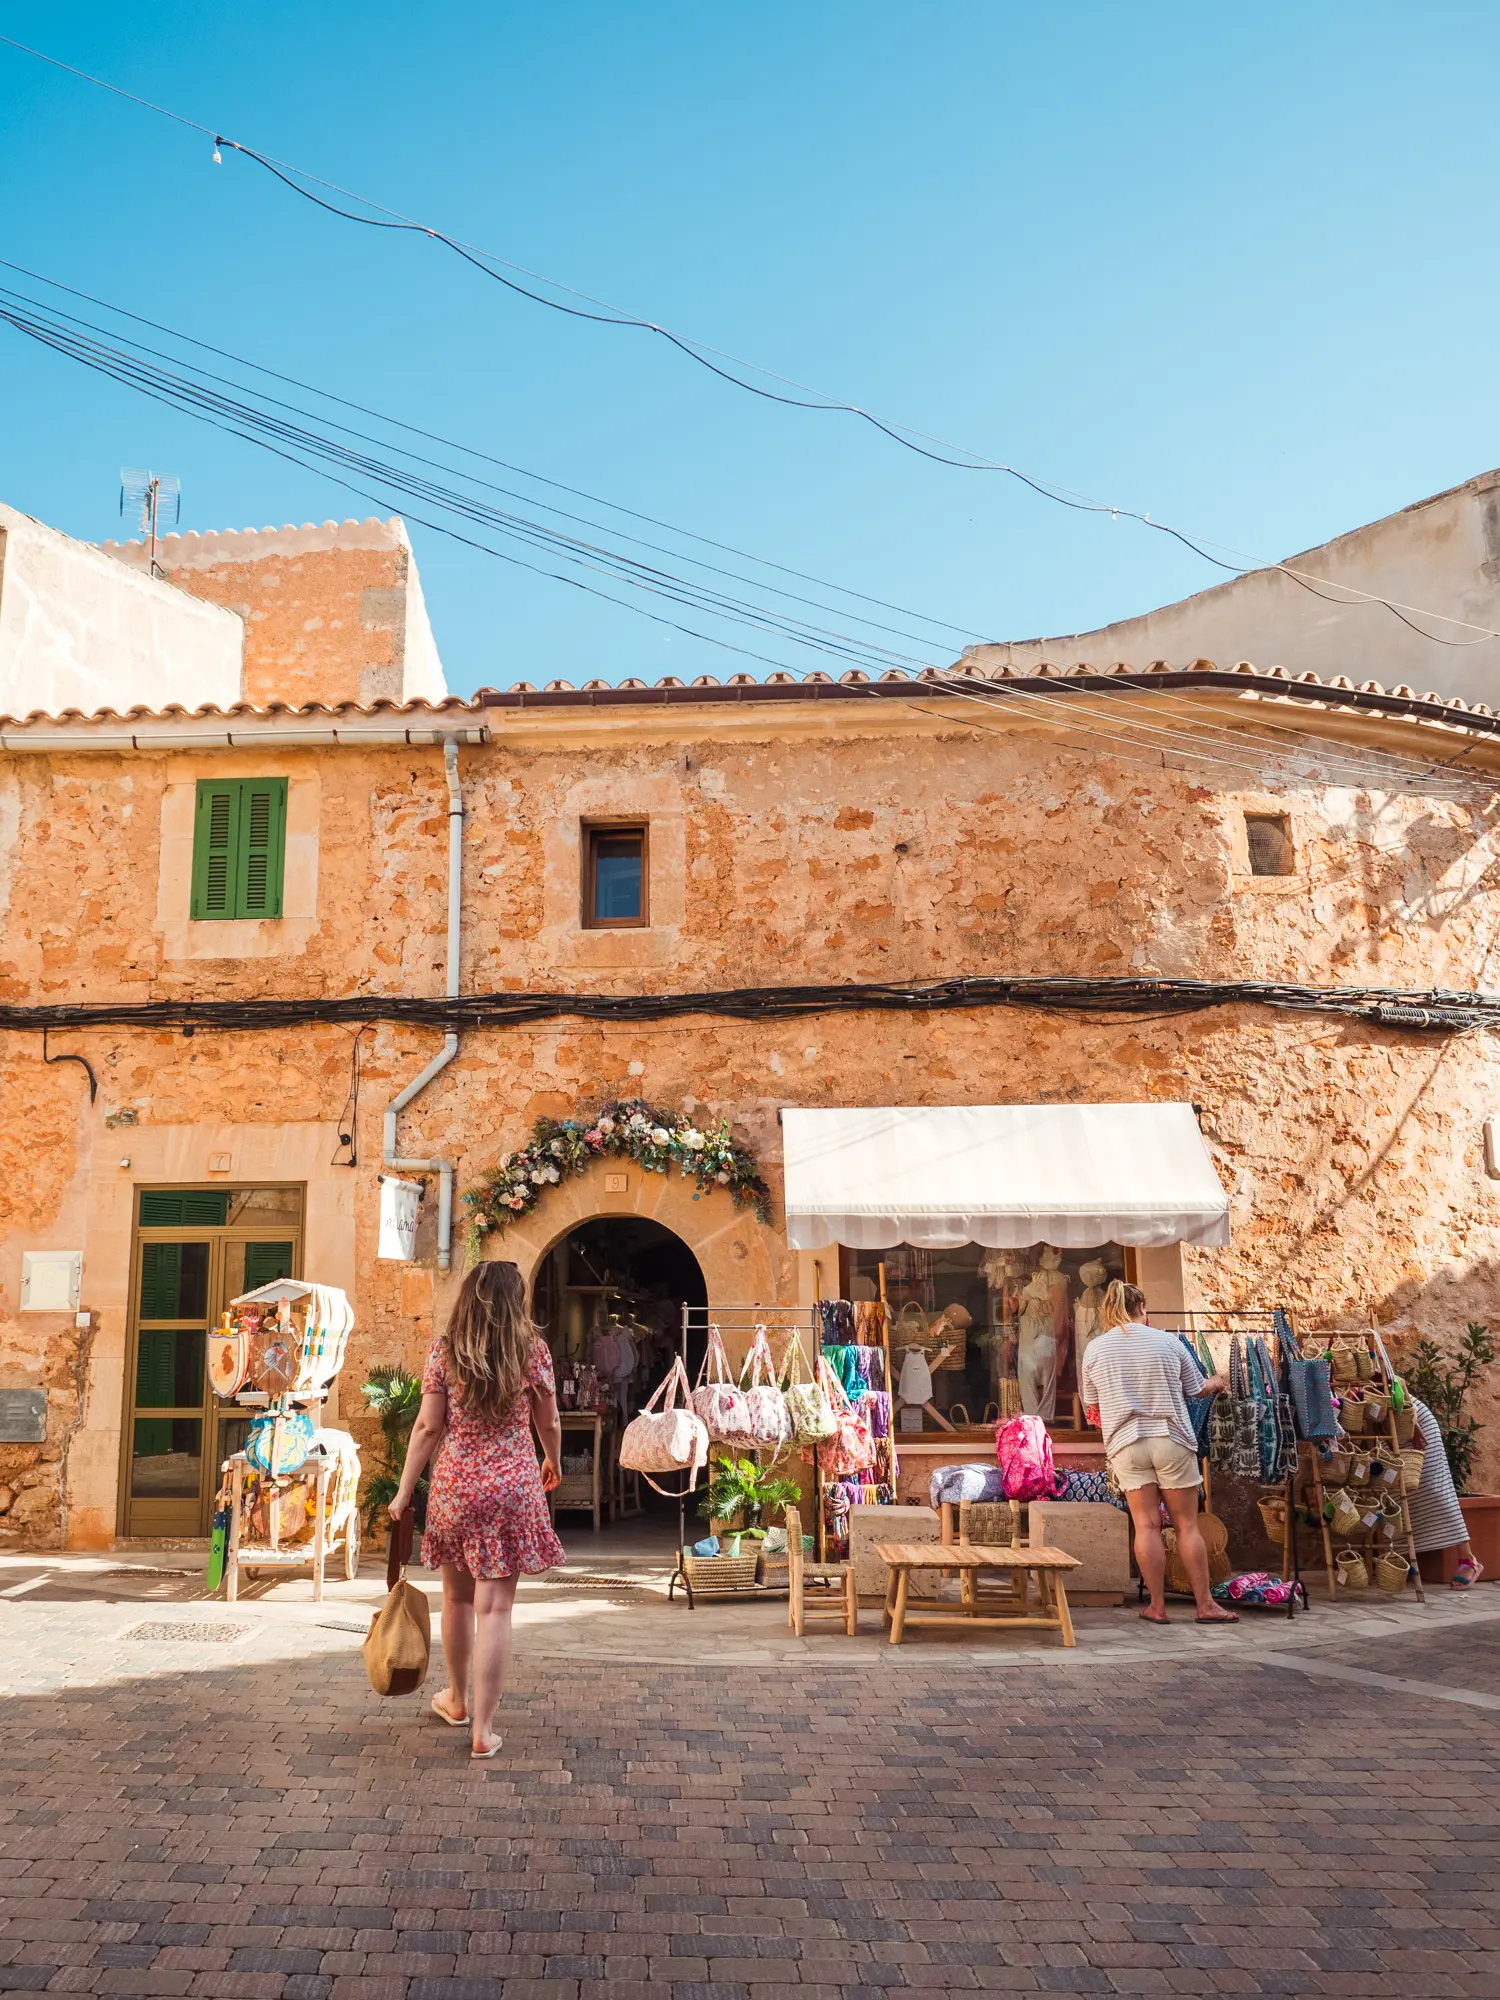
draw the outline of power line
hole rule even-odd
[[[241,386],[192,363],[179,364],[217,389],[140,360],[140,353],[174,359],[136,342],[116,346],[101,329],[78,315],[41,307],[13,288],[0,287],[0,319],[66,356],[142,393],[325,477],[379,505],[392,505],[390,495],[357,482],[371,478],[514,539],[678,604],[883,672],[895,665],[941,676],[938,665],[703,587],[594,543],[581,541],[380,460],[220,392]],[[1119,712],[1124,689],[1108,704],[1090,700],[1076,684],[1054,694],[950,675],[938,682],[947,692],[1018,718],[1046,717],[1049,726],[1112,745],[1112,753],[1157,766],[1171,753],[1229,770],[1290,780],[1410,786],[1419,779],[1429,793],[1468,798],[1490,795],[1478,782],[1431,773],[1418,762],[1369,752],[1353,758],[1336,750],[1271,751],[1259,760],[1248,754],[1242,732],[1193,722],[1190,730]],[[407,508],[408,517],[495,558],[573,585],[685,634],[785,671],[796,672],[783,660],[659,616],[582,580],[508,554]],[[304,419],[310,414],[280,398],[262,398]]]
[[[1451,614],[1389,599],[1285,563],[1269,561],[1203,536],[1194,536],[1141,510],[1101,500],[953,442],[832,395],[531,270],[251,146],[12,38],[0,35],[1,44],[213,139],[215,161],[224,145],[257,164],[303,198],[352,223],[426,236],[512,291],[550,309],[590,322],[652,333],[730,384],[761,398],[818,413],[851,415],[924,458],[962,470],[997,473],[1015,479],[1042,497],[1071,510],[1127,519],[1173,540],[1216,567],[1233,575],[1278,571],[1308,590],[1320,583],[1348,595],[1328,600],[1350,609],[1366,604],[1383,608],[1429,643],[1457,650],[1500,639],[1500,631]],[[1477,633],[1473,640],[1448,640],[1412,624],[1412,615]],[[547,297],[503,275],[509,269],[555,292],[585,301],[590,311]],[[793,397],[765,389],[731,372],[740,368],[802,393]],[[319,186],[373,212],[364,216],[310,192]],[[1214,546],[1236,560],[1226,561],[1210,552]],[[719,367],[709,356],[732,365]]]

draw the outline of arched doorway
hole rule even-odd
[[[681,1344],[684,1305],[696,1308],[699,1327],[709,1293],[699,1261],[681,1237],[649,1217],[631,1214],[594,1217],[575,1224],[539,1258],[532,1277],[532,1313],[553,1354],[564,1418],[564,1481],[559,1491],[558,1530],[567,1546],[593,1537],[591,1453],[596,1439],[587,1417],[568,1413],[593,1397],[610,1405],[613,1420],[605,1455],[611,1458],[625,1423],[657,1387]],[[601,1530],[617,1546],[635,1540],[676,1542],[679,1509],[642,1482],[629,1482],[625,1508],[601,1509]],[[701,1330],[689,1341],[688,1366],[695,1372],[704,1346]]]

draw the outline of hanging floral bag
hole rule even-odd
[[[783,1360],[782,1374],[785,1379],[784,1396],[794,1438],[798,1443],[810,1445],[822,1443],[836,1434],[837,1422],[826,1392],[816,1379],[809,1379],[808,1362],[799,1331],[793,1329]]]
[[[730,1371],[718,1327],[712,1325],[697,1383],[691,1394],[692,1409],[705,1425],[710,1440],[740,1450],[753,1450],[758,1442],[751,1427],[749,1410],[744,1390],[736,1383]]]
[[[620,1466],[640,1473],[657,1492],[666,1492],[649,1476],[656,1472],[680,1471],[688,1474],[688,1491],[692,1490],[708,1457],[709,1431],[690,1405],[687,1377],[680,1358],[675,1358],[663,1381],[624,1432],[619,1449]]]
[[[792,1441],[792,1425],[785,1398],[778,1382],[765,1327],[759,1326],[750,1348],[741,1375],[750,1432],[757,1447],[779,1449]]]

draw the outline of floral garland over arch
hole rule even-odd
[[[761,1223],[771,1220],[771,1191],[752,1152],[732,1139],[728,1119],[701,1129],[685,1111],[673,1115],[636,1098],[608,1103],[592,1121],[537,1119],[525,1147],[502,1156],[462,1198],[470,1216],[468,1238],[471,1258],[481,1253],[485,1238],[532,1212],[547,1190],[605,1158],[626,1158],[648,1172],[668,1174],[674,1166],[697,1183],[693,1199],[724,1188],[738,1207],[751,1207]]]

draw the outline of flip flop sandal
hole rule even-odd
[[[445,1708],[440,1705],[440,1696],[434,1696],[431,1701],[430,1706],[433,1713],[448,1726],[454,1727],[469,1726],[470,1718],[467,1714],[461,1717],[454,1717]]]
[[[1472,1587],[1483,1574],[1483,1565],[1476,1559],[1466,1559],[1458,1565],[1454,1575],[1450,1580],[1450,1587],[1456,1590],[1466,1590]]]
[[[483,1761],[494,1757],[502,1747],[503,1739],[498,1739],[489,1750],[481,1751],[471,1750],[471,1761]]]
[[[1200,1625],[1212,1625],[1235,1624],[1240,1623],[1239,1614],[1229,1611],[1224,1611],[1215,1616],[1196,1615],[1195,1622]]]
[[[1165,1615],[1158,1617],[1152,1615],[1146,1610],[1142,1610],[1139,1614],[1140,1621],[1158,1627],[1167,1625],[1172,1621]]]

